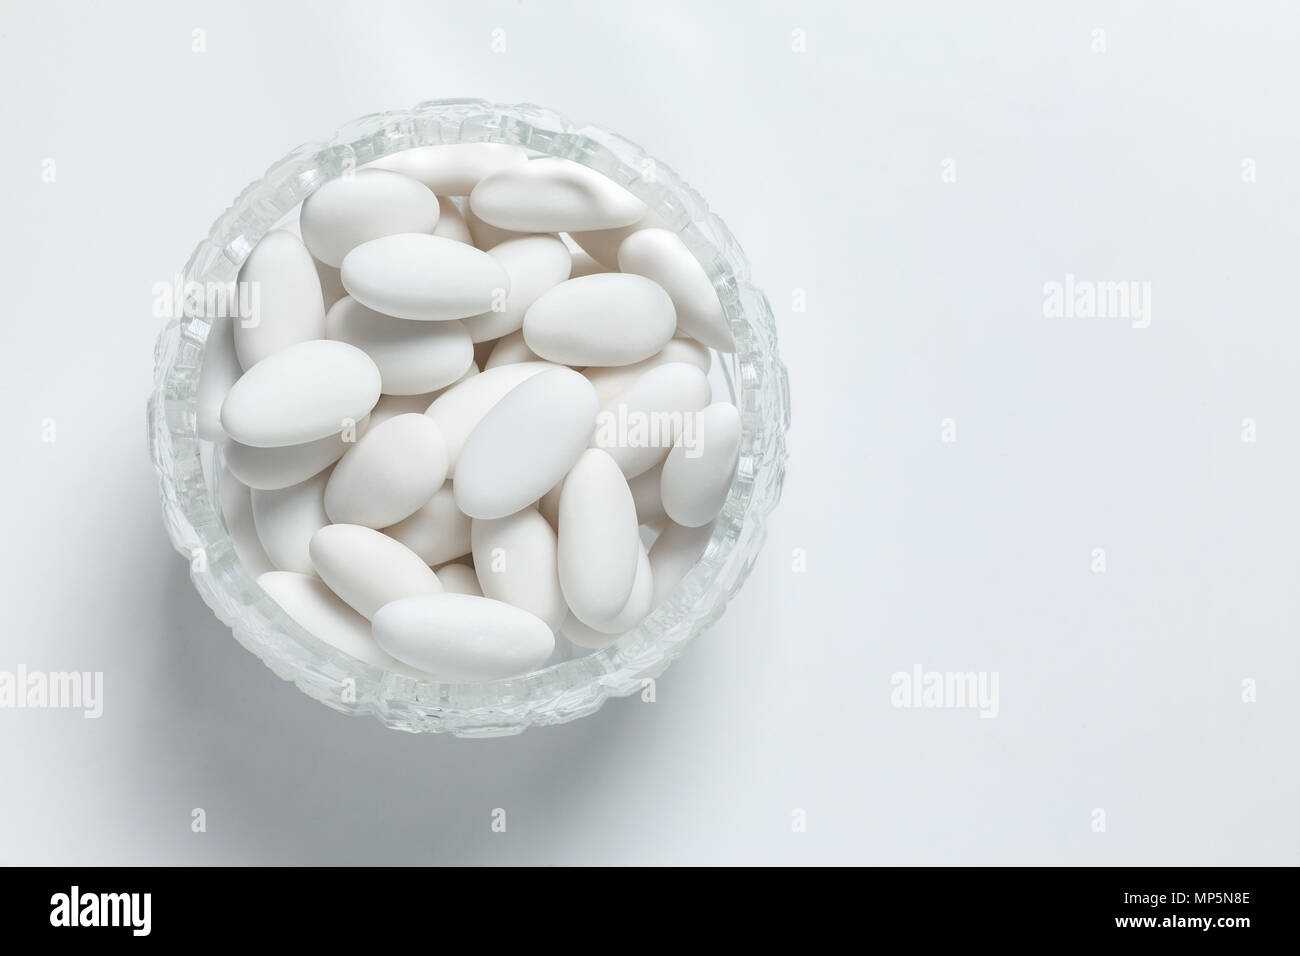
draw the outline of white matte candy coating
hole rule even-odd
[[[455,494],[460,510],[474,518],[497,518],[509,515],[535,502],[563,477],[588,444],[597,409],[595,393],[588,381],[572,369],[553,368],[529,378],[511,390],[487,412],[466,438],[456,466]]]
[[[644,215],[635,222],[627,226],[604,230],[571,232],[570,236],[592,259],[608,270],[619,270],[618,254],[620,246],[626,238],[634,233],[644,229],[663,226],[663,222],[657,214],[647,209]]]
[[[332,521],[381,528],[395,524],[417,511],[442,485],[446,476],[447,455],[445,443],[436,423],[423,414],[409,413],[397,416],[371,428],[340,460],[331,473],[324,497],[324,508]]]
[[[526,508],[508,516],[496,519],[474,519],[472,523],[472,546],[477,577],[484,595],[531,612],[546,622],[553,631],[557,628],[569,612],[558,581],[556,533],[544,517],[534,508]]]
[[[315,573],[308,550],[310,538],[330,521],[324,509],[324,492],[329,473],[323,472],[305,481],[283,489],[269,490],[254,489],[250,492],[253,517],[259,539],[265,551],[277,569],[308,574]]]
[[[363,169],[326,183],[304,200],[300,220],[304,242],[315,258],[330,266],[339,267],[352,249],[371,240],[402,233],[432,233],[439,222],[440,210],[437,197],[420,183],[406,176],[383,169]]]
[[[559,576],[563,593],[571,610],[583,621],[611,619],[623,609],[633,589],[641,546],[634,502],[626,481],[614,460],[604,450],[588,449],[569,472],[560,494],[558,541]]]
[[[646,548],[638,541],[639,550],[633,587],[627,601],[619,612],[611,618],[582,620],[592,630],[616,636],[621,635],[638,626],[650,612],[653,593],[653,578]]]
[[[375,426],[400,414],[411,413],[423,414],[437,397],[439,392],[432,392],[416,395],[382,395],[370,415],[370,425]]]
[[[262,448],[306,443],[334,434],[345,420],[358,421],[368,413],[379,399],[381,378],[378,368],[364,352],[346,343],[320,339],[300,343],[282,350],[253,366],[232,386],[222,405],[221,425],[231,439]]]
[[[486,414],[511,390],[530,377],[558,367],[551,363],[537,362],[504,366],[485,371],[449,388],[428,407],[426,414],[439,425],[447,445],[448,455],[448,478],[454,478],[457,465],[465,440]]]
[[[582,366],[618,366],[631,364],[651,357],[664,348],[673,337],[676,326],[675,312],[669,295],[657,284],[640,276],[606,273],[567,280],[543,293],[526,312],[523,327],[526,344],[538,355],[553,362]]]
[[[539,357],[528,348],[524,340],[522,330],[518,330],[497,340],[486,362],[485,369],[491,369],[503,365],[540,361]]]
[[[412,595],[442,593],[442,586],[434,571],[416,554],[400,543],[380,532],[363,526],[348,524],[332,524],[317,531],[310,541],[310,555],[316,572],[329,588],[363,617],[372,618],[379,608],[394,600]]]
[[[300,239],[280,229],[266,234],[254,248],[242,266],[238,278],[240,292],[238,301],[253,307],[250,315],[235,318],[233,333],[235,350],[242,367],[248,369],[269,356],[295,344],[323,337],[324,305],[322,289],[313,260]]]
[[[625,389],[650,369],[672,362],[685,362],[696,366],[707,373],[711,365],[711,354],[707,348],[694,340],[674,336],[657,355],[631,365],[587,368],[583,372],[595,388],[602,407],[606,407]]]
[[[467,196],[482,178],[499,170],[527,160],[527,151],[521,146],[499,143],[459,143],[425,146],[401,151],[371,162],[367,167],[392,170],[419,181],[439,196]]]
[[[479,368],[472,362],[469,368],[458,380],[443,388],[432,392],[415,395],[381,395],[380,399],[371,413],[371,424],[375,425],[403,413],[425,413],[435,400],[452,388],[479,373]]]
[[[219,499],[222,513],[237,557],[248,573],[255,577],[264,572],[274,570],[274,564],[267,555],[258,537],[253,517],[250,489],[231,474],[229,469],[223,469],[219,483]]]
[[[509,292],[491,310],[464,320],[464,324],[475,342],[499,338],[521,329],[526,311],[543,293],[568,279],[573,257],[558,235],[538,234],[510,238],[493,247],[488,254],[502,266],[509,278]]]
[[[371,634],[369,623],[335,595],[318,578],[293,572],[273,571],[258,576],[257,583],[295,622],[328,645],[368,665],[426,679],[432,679],[432,675],[420,673],[395,660],[380,648]]]
[[[404,598],[383,606],[373,618],[373,633],[380,646],[394,657],[414,667],[435,672],[448,680],[473,681],[501,679],[525,674],[543,664],[554,650],[554,636],[549,626],[541,619],[509,604],[471,595],[445,593]]]
[[[231,318],[218,316],[213,322],[204,346],[196,395],[196,426],[198,437],[203,440],[220,441],[226,437],[220,423],[221,405],[230,388],[244,372],[235,353]]]
[[[446,593],[474,595],[480,597],[484,596],[474,568],[464,564],[455,562],[442,565],[435,570]]]
[[[571,643],[579,647],[590,649],[599,649],[614,643],[621,635],[604,633],[588,626],[570,612],[562,623],[560,631]]]
[[[668,363],[648,370],[621,392],[598,414],[592,445],[608,451],[628,478],[633,478],[661,463],[679,436],[693,434],[699,412],[710,403],[712,389],[705,374],[696,366],[685,363]]]
[[[646,213],[646,205],[624,188],[601,174],[572,160],[547,157],[510,166],[483,179],[470,193],[470,206],[478,217],[498,228],[526,232],[550,232],[611,229],[632,224]]]
[[[511,285],[505,269],[487,253],[458,241],[438,236],[407,233],[385,237],[361,244],[348,253],[341,268],[342,283],[353,298],[378,312],[409,320],[440,321],[466,318],[490,310],[494,302],[507,296]]]
[[[684,434],[673,447],[664,463],[661,479],[661,493],[665,511],[672,522],[689,527],[698,527],[713,521],[722,509],[736,471],[741,435],[741,420],[736,407],[726,403],[715,403],[700,413],[694,442],[687,442]]]
[[[301,482],[315,475],[339,459],[365,432],[371,417],[365,416],[359,422],[343,422],[338,432],[312,442],[296,445],[262,448],[240,444],[232,440],[227,443],[225,450],[227,466],[238,479],[250,487],[265,490],[284,488]]]
[[[523,232],[500,229],[482,220],[474,214],[467,197],[463,202],[461,211],[472,237],[474,245],[481,250],[488,251],[505,240],[532,234],[528,232]]]
[[[711,350],[734,351],[734,340],[709,274],[676,233],[626,188],[580,164],[500,144],[458,144],[408,149],[323,186],[252,250],[239,278],[257,282],[258,324],[241,329],[239,319],[215,321],[200,369],[196,421],[201,438],[223,441],[220,505],[238,557],[294,619],[343,652],[390,671],[423,679],[491,680],[529,673],[551,659],[557,626],[578,648],[606,647],[660,606],[704,553],[736,471],[742,424],[734,405],[710,403]]]
[[[426,503],[410,516],[383,530],[386,534],[397,540],[419,555],[426,564],[437,565],[471,553],[471,519],[456,507],[452,482],[448,481],[443,484]]]
[[[451,197],[438,196],[441,213],[438,224],[433,231],[433,235],[472,245],[473,243],[472,235],[462,212]]]
[[[416,395],[438,390],[458,380],[469,368],[473,361],[473,344],[464,325],[458,321],[436,322],[417,322],[391,317],[368,308],[349,296],[345,296],[330,309],[326,317],[326,333],[330,339],[344,341],[361,349],[372,358],[380,372],[383,393],[389,395]]]
[[[716,291],[704,268],[675,233],[661,228],[650,228],[638,231],[623,241],[618,250],[618,266],[622,272],[642,275],[656,282],[667,291],[675,307],[678,326],[681,330],[702,343],[723,352],[735,352],[735,342]]]
[[[702,557],[713,534],[715,522],[711,522],[696,528],[687,528],[670,522],[655,541],[649,552],[649,558],[653,579],[653,591],[651,610],[659,607],[692,568],[696,566]]]

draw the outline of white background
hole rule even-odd
[[[1299,3],[708,3],[10,3],[0,6],[0,245],[4,290],[3,641],[0,668],[104,670],[106,711],[98,722],[67,711],[0,711],[0,863],[1293,863],[1297,861],[1297,476],[1297,255],[1300,230]],[[151,285],[171,278],[230,199],[288,150],[361,114],[452,95],[538,103],[619,131],[683,174],[735,231],[775,309],[794,402],[789,479],[763,555],[725,618],[659,681],[657,704],[621,699],[580,722],[490,742],[404,735],[329,711],[282,682],[235,643],[197,598],[162,529],[145,442],[144,405],[152,374]],[[1001,714],[892,708],[890,674],[914,667],[999,673]],[[1152,323],[1043,317],[1043,284],[1065,278],[1152,282]],[[507,833],[489,830],[495,807],[508,810]],[[206,809],[208,832],[190,832],[194,807]],[[207,52],[192,53],[192,29],[206,29]],[[44,419],[57,420],[57,442],[41,443]],[[956,421],[957,442],[940,442],[943,419]],[[791,832],[794,809],[807,811],[807,833]],[[792,572],[793,549],[807,551],[807,573]],[[1107,572],[1092,572],[1093,548],[1105,548]],[[56,160],[57,182],[40,181],[44,159]],[[1241,441],[1244,418],[1257,422],[1258,441]]]

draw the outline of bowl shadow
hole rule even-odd
[[[440,734],[409,734],[386,729],[371,717],[353,717],[330,710],[275,676],[214,617],[191,586],[184,561],[175,560],[159,590],[164,603],[157,641],[156,719],[144,722],[137,743],[154,757],[147,766],[163,768],[154,786],[170,788],[186,817],[196,805],[205,810],[208,830],[220,839],[187,843],[207,859],[191,862],[338,865],[361,864],[486,864],[520,860],[548,864],[574,821],[565,806],[577,792],[596,786],[613,749],[638,746],[633,737],[653,732],[655,721],[637,716],[634,701],[614,699],[595,714],[564,725],[532,729],[507,739],[467,740]],[[493,830],[498,811],[504,810],[505,832]]]

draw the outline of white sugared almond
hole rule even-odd
[[[199,437],[223,443],[220,505],[238,559],[289,616],[340,652],[393,673],[427,680],[486,681],[526,675],[552,660],[557,629],[574,649],[602,649],[642,624],[701,560],[736,472],[742,419],[730,403],[712,403],[711,350],[733,351],[734,340],[710,275],[676,233],[627,188],[570,159],[529,159],[525,149],[497,142],[424,146],[396,153],[323,185],[252,249],[240,274],[261,296],[256,315],[216,319],[204,351],[195,401]]]

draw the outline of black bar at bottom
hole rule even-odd
[[[1297,883],[1293,868],[975,869],[877,869],[853,875],[839,872],[758,876],[738,871],[715,893],[698,873],[637,878],[632,872],[598,881],[561,872],[472,874],[395,869],[9,868],[10,887],[0,898],[0,922],[8,940],[76,934],[79,944],[104,938],[219,941],[283,935],[297,943],[397,940],[410,933],[431,940],[475,926],[477,935],[555,930],[559,924],[578,932],[587,919],[657,936],[687,919],[727,930],[827,930],[848,919],[859,932],[922,932],[927,944],[945,939],[1025,940],[1132,937],[1137,942],[1187,941],[1196,937],[1228,943],[1259,933],[1292,937]]]

